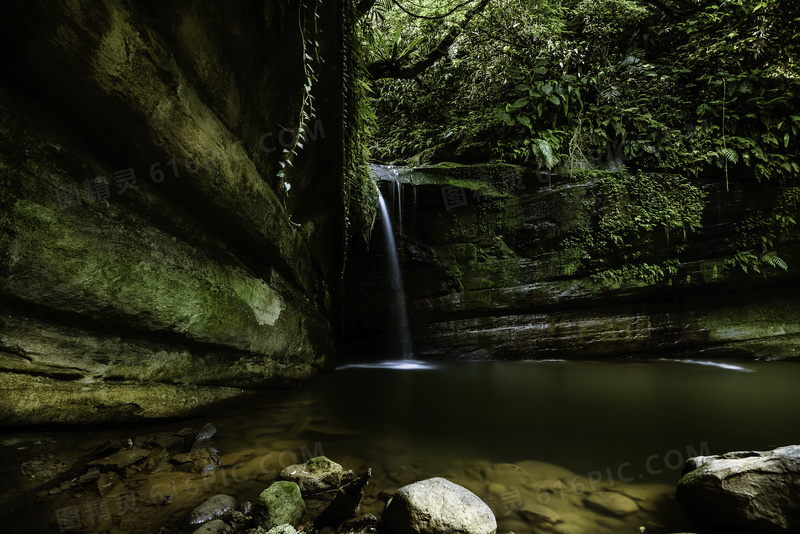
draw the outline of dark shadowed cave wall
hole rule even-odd
[[[116,421],[180,415],[249,390],[285,387],[314,377],[333,344],[330,293],[342,272],[346,237],[343,162],[349,157],[345,145],[345,25],[342,1],[205,1],[47,0],[40,2],[6,1],[0,8],[0,26],[4,55],[0,70],[0,383],[0,423],[9,424]]]

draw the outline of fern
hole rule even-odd
[[[761,257],[761,261],[774,268],[778,268],[788,271],[788,266],[785,261],[776,255],[765,254]]]
[[[736,165],[739,161],[739,156],[737,152],[730,148],[724,148],[719,152],[730,162]]]
[[[546,167],[550,170],[557,165],[557,159],[554,154],[550,143],[547,140],[541,139],[536,140],[538,150],[543,159]]]

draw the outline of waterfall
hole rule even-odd
[[[400,341],[401,358],[409,358],[413,355],[406,308],[404,286],[390,218],[384,198],[379,190],[379,206],[384,228],[387,256],[389,260],[391,288],[394,294],[393,309],[398,326]]]
[[[403,206],[402,191],[402,185],[396,175],[395,181],[397,192],[396,199],[397,197],[397,210],[396,214],[397,218],[397,227],[399,232],[402,240],[403,230],[403,225],[402,210]]]

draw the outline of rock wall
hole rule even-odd
[[[0,423],[95,422],[181,415],[252,390],[290,386],[315,377],[331,346],[329,287],[341,271],[344,228],[342,190],[342,6],[340,2],[254,1],[227,3],[198,0],[167,2],[118,0],[18,2],[0,6],[0,25],[4,55],[0,71],[0,382]]]
[[[442,166],[416,168],[377,168],[375,173],[388,204],[394,207],[393,217],[403,266],[415,356],[436,359],[509,359],[634,357],[719,356],[782,358],[800,356],[800,312],[796,306],[800,285],[796,263],[800,247],[796,230],[779,233],[766,252],[787,261],[790,270],[765,266],[758,274],[729,264],[741,240],[760,239],[758,223],[788,210],[798,220],[797,206],[784,200],[797,191],[741,181],[730,182],[730,191],[719,177],[691,178],[650,173],[635,184],[629,174],[595,171],[559,176],[506,165]],[[377,231],[355,279],[348,282],[352,294],[346,322],[351,338],[384,337],[390,346],[394,338],[382,244]]]

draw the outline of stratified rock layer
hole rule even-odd
[[[342,140],[334,119],[341,116],[341,5],[335,1],[320,7],[320,35],[313,35],[319,54],[331,60],[319,70],[315,89],[331,95],[306,125],[306,141],[284,177],[277,174],[300,127],[301,104],[307,93],[302,39],[295,18],[304,14],[296,6],[282,15],[270,4],[248,1],[225,5],[196,1],[177,4],[133,3],[124,1],[66,3],[48,0],[40,3],[8,2],[0,10],[0,27],[5,57],[0,73],[0,383],[0,423],[91,422],[181,415],[248,390],[291,386],[313,377],[331,345],[329,281],[341,272],[342,227],[341,171]]]
[[[625,172],[583,171],[553,175],[505,164],[444,165],[412,169],[376,168],[374,174],[392,211],[403,272],[415,357],[426,359],[510,359],[589,358],[689,354],[693,357],[724,357],[791,358],[800,356],[800,309],[794,304],[800,294],[800,271],[792,267],[800,255],[798,235],[789,231],[777,237],[770,251],[790,263],[789,271],[764,266],[759,274],[731,265],[730,260],[742,237],[742,220],[768,218],[783,202],[783,191],[763,184],[732,182],[728,191],[722,179],[644,173],[639,179],[654,189],[637,195],[625,188],[636,182]],[[347,325],[351,338],[386,336],[391,343],[393,323],[381,244],[377,242],[350,272]],[[689,228],[689,220],[702,225]]]

